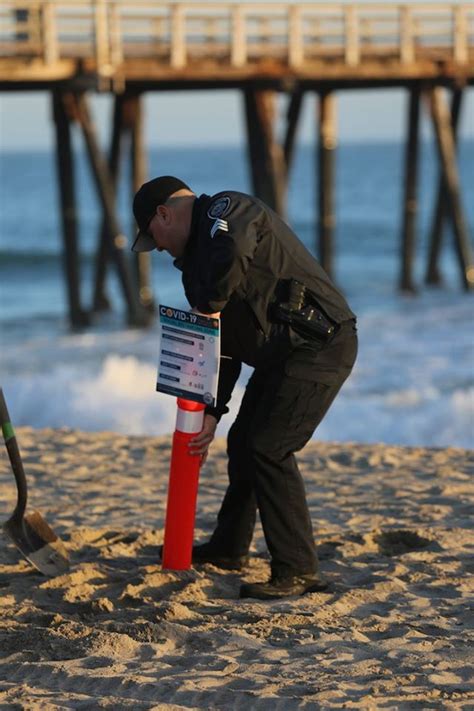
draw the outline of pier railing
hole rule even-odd
[[[171,69],[188,69],[199,63],[217,63],[222,68],[241,68],[276,59],[297,71],[311,64],[332,61],[355,67],[369,61],[392,61],[404,65],[427,59],[438,59],[467,65],[474,53],[474,3],[434,4],[372,4],[308,3],[300,4],[216,3],[210,4],[107,0],[2,0],[0,11],[0,57],[35,60],[38,64],[51,66],[65,60],[88,62],[101,76],[113,76],[127,61],[152,60]]]

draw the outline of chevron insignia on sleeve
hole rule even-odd
[[[219,218],[215,220],[210,232],[211,239],[212,237],[213,239],[215,235],[219,230],[223,232],[228,232],[229,230],[227,221]]]

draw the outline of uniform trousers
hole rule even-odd
[[[271,366],[256,367],[248,383],[237,418],[229,431],[227,451],[229,484],[218,517],[217,525],[210,542],[221,554],[231,557],[246,556],[251,543],[258,509],[266,542],[271,558],[272,575],[279,576],[314,573],[318,571],[318,561],[304,484],[294,453],[304,447],[323,418],[351,370],[357,354],[357,341],[355,321],[343,323],[330,344],[308,343],[293,350],[285,360]]]

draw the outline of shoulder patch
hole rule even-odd
[[[207,211],[207,215],[210,219],[214,219],[219,218],[224,216],[228,210],[231,202],[230,197],[226,196],[221,196],[212,202]]]

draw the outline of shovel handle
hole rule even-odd
[[[0,388],[0,423],[6,447],[17,486],[18,495],[17,504],[13,516],[18,519],[22,519],[26,508],[27,500],[27,487],[26,478],[13,426],[12,426],[2,388]]]

